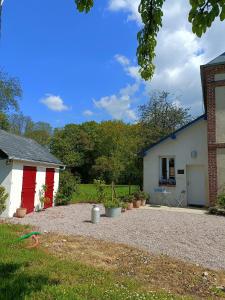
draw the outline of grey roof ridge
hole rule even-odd
[[[62,166],[66,166],[58,159],[45,147],[39,144],[39,143],[32,139],[27,137],[21,136],[17,134],[13,133],[0,129],[0,134],[1,132],[5,135],[11,136],[17,139],[19,139],[29,143],[29,144],[31,143],[37,146],[38,147],[40,147],[48,153],[48,155],[53,156],[51,157],[57,161],[53,162],[46,160],[41,159],[35,160],[36,159],[32,160],[28,159],[22,157],[10,156],[6,148],[5,150],[4,147],[1,146],[1,150],[11,159],[25,161],[41,162],[43,163],[55,165]],[[1,139],[1,135],[0,137]]]

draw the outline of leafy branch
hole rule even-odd
[[[139,72],[144,80],[150,80],[154,74],[155,66],[154,67],[155,50],[157,43],[157,36],[159,31],[162,26],[162,22],[163,12],[162,8],[165,0],[140,0],[139,8],[138,9],[142,19],[143,27],[137,34],[138,45],[137,52],[137,58],[140,68]],[[212,24],[215,18],[219,16],[221,21],[225,21],[225,0],[189,0],[191,7],[188,20],[192,25],[192,31],[200,38]],[[91,9],[94,4],[94,0],[75,0],[78,10],[82,12],[87,12]]]

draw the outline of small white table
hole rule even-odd
[[[162,195],[163,197],[162,202],[163,200],[163,205],[171,206],[170,205],[170,201],[168,197],[166,196],[169,194],[171,194],[171,192],[166,190],[165,188],[156,188],[154,192]]]

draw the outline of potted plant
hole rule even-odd
[[[121,199],[123,203],[124,202],[126,205],[126,209],[129,210],[133,209],[133,204],[134,196],[132,195],[125,195],[127,196],[123,196]]]
[[[16,217],[21,218],[25,217],[26,213],[27,213],[27,209],[22,207],[20,209],[19,207],[16,211]]]
[[[50,199],[49,198],[45,196],[47,189],[47,185],[42,185],[42,188],[39,193],[39,198],[41,205],[40,210],[43,210],[44,209],[44,205],[50,203]]]
[[[149,194],[142,191],[141,190],[139,197],[140,195],[141,202],[141,206],[145,206],[146,204],[146,202],[149,198]]]
[[[141,205],[141,192],[139,191],[137,192],[136,192],[132,195],[134,196],[133,203],[133,207],[135,208],[139,208]]]
[[[121,213],[121,208],[122,206],[120,200],[116,198],[112,198],[114,199],[109,199],[104,201],[105,211],[106,216],[109,217],[116,217],[120,215]]]
[[[124,202],[122,202],[121,205],[121,211],[122,213],[126,212],[127,206],[128,208],[128,203]]]

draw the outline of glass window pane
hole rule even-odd
[[[175,179],[175,162],[174,158],[170,158],[169,161],[169,178],[171,179]]]
[[[162,158],[162,174],[161,172],[162,176],[162,179],[166,180],[167,178],[167,159],[166,158]]]

